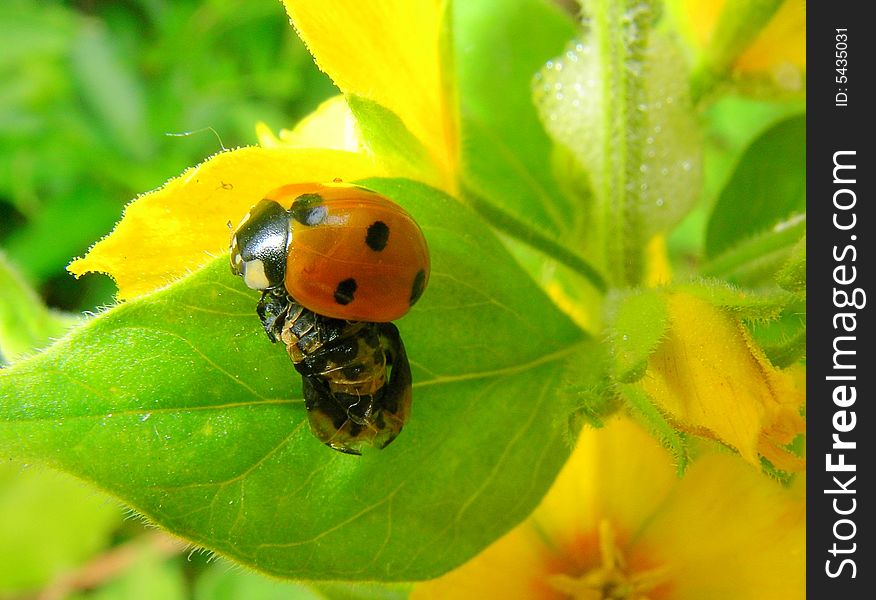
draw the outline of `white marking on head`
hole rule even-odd
[[[237,226],[233,229],[234,232],[238,232],[250,219],[251,217],[251,212],[247,212],[239,222]]]
[[[265,273],[264,264],[262,260],[254,259],[244,263],[243,273],[244,281],[249,288],[257,290],[263,290],[269,287],[270,283]]]
[[[230,249],[230,254],[232,269],[235,274],[242,274],[244,266],[242,257],[238,245],[238,241],[236,236],[233,237]]]

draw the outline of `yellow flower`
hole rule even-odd
[[[277,137],[264,123],[258,123],[256,127],[259,143],[263,148],[287,147],[292,148],[326,148],[357,153],[366,151],[366,146],[357,129],[355,117],[348,106],[342,94],[326,100],[312,113],[303,118],[292,130],[282,129]]]
[[[752,465],[759,465],[759,456],[767,457],[780,470],[798,471],[803,469],[803,460],[782,448],[805,431],[805,422],[800,413],[804,400],[800,379],[794,373],[775,369],[744,328],[733,315],[693,295],[679,292],[667,295],[666,299],[669,321],[668,333],[649,359],[647,371],[640,383],[652,400],[677,428],[720,441],[733,448]]]
[[[505,600],[559,599],[598,600],[721,600],[763,598],[776,600],[804,598],[805,516],[802,481],[787,490],[730,454],[717,452],[701,455],[680,480],[676,475],[672,459],[653,439],[628,419],[616,418],[601,431],[585,430],[572,456],[545,499],[529,519],[460,568],[440,578],[416,586],[410,598],[416,600],[501,598]]]
[[[683,29],[694,46],[704,53],[704,58],[718,74],[725,71],[737,78],[767,80],[779,89],[789,92],[802,92],[806,69],[806,11],[805,0],[785,0],[777,4],[774,0],[754,0],[743,3],[725,0],[675,0],[669,5],[676,13]]]
[[[119,300],[129,299],[150,292],[202,266],[227,250],[230,236],[229,224],[236,224],[258,199],[274,188],[290,183],[353,181],[376,176],[403,176],[417,179],[452,193],[456,189],[457,149],[457,122],[454,93],[446,70],[442,37],[445,2],[441,0],[377,0],[370,2],[320,2],[316,0],[285,0],[286,11],[320,67],[330,75],[345,97],[328,101],[294,130],[275,137],[262,125],[258,130],[261,146],[222,152],[130,203],[112,233],[94,245],[85,257],[73,261],[68,268],[75,276],[97,271],[111,275],[117,283]],[[397,121],[402,132],[422,149],[424,158],[400,170],[398,157],[384,147],[372,148],[352,117],[348,102],[355,101]]]
[[[748,47],[739,54],[734,63],[734,69],[738,72],[766,71],[783,64],[794,66],[805,72],[806,63],[805,44],[805,0],[785,0]],[[716,26],[723,10],[733,11],[737,8],[731,0],[683,0],[683,9],[688,13],[688,22],[695,41],[701,46],[708,46],[716,32]]]
[[[804,74],[806,69],[806,27],[805,0],[785,0],[774,16],[750,46],[739,57],[734,65],[737,72],[771,72],[780,77],[784,69],[795,69]]]
[[[645,250],[646,262],[646,267],[645,284],[649,287],[654,287],[667,284],[672,280],[672,269],[669,260],[665,234],[656,234],[648,243]]]
[[[446,184],[453,180],[457,159],[457,128],[454,96],[446,57],[442,54],[446,2],[442,0],[372,0],[368,2],[322,2],[315,0],[283,0],[298,34],[308,47],[320,68],[329,74],[344,94],[366,98],[394,112],[418,141],[424,145]]]

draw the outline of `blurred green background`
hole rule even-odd
[[[104,276],[89,276],[77,283],[63,270],[71,258],[82,254],[117,221],[124,204],[219,150],[255,143],[254,124],[261,119],[274,128],[289,126],[333,92],[331,81],[317,70],[302,43],[296,37],[279,0],[122,0],[86,0],[66,2],[41,0],[3,0],[0,9],[0,247],[52,306],[69,310],[89,309],[112,301],[113,284]]]
[[[224,148],[256,143],[254,124],[262,120],[274,129],[291,126],[336,90],[326,76],[318,71],[291,26],[279,0],[83,0],[79,1],[3,0],[0,4],[0,255],[51,307],[76,314],[113,303],[114,284],[104,275],[89,275],[77,281],[64,270],[66,265],[112,228],[126,203]],[[66,476],[27,465],[0,463],[0,599],[121,598],[127,599],[224,598],[312,598],[313,594],[297,586],[271,581],[173,545],[136,519],[128,519],[118,503]]]

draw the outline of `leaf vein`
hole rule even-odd
[[[561,349],[549,354],[542,355],[533,360],[523,363],[491,370],[477,371],[455,375],[439,375],[433,379],[414,383],[412,387],[417,388],[450,383],[495,377],[503,377],[526,371],[544,364],[560,360],[575,352],[583,342]]]
[[[256,546],[256,550],[263,550],[269,548],[289,548],[303,545],[313,543],[330,534],[359,519],[366,514],[375,510],[386,503],[390,503],[394,497],[404,485],[403,482],[391,492],[376,502],[366,507],[354,514],[331,527],[310,538],[293,542],[279,543],[261,543]]]
[[[257,398],[263,399],[261,395],[248,385],[233,374],[225,370],[217,363],[210,358],[190,341],[181,335],[163,329],[129,325],[118,329],[142,330],[165,335],[169,337],[178,339],[190,347],[193,352],[200,357],[210,366],[244,388]]]

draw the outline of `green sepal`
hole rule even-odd
[[[784,266],[779,272],[776,279],[778,284],[784,289],[797,294],[805,296],[806,292],[806,238],[805,235],[797,243],[792,250],[789,258]]]
[[[668,326],[668,315],[665,300],[661,293],[653,290],[639,290],[615,297],[609,299],[609,339],[613,354],[612,372],[616,381],[628,383],[636,381],[642,377],[647,367],[647,361],[663,337]]]
[[[617,388],[618,394],[622,397],[634,416],[661,444],[675,458],[677,472],[679,476],[683,475],[689,461],[689,450],[686,436],[681,432],[675,429],[655,405],[649,395],[638,384],[618,383]]]
[[[716,306],[733,311],[742,319],[752,321],[766,321],[777,318],[784,309],[798,302],[797,296],[777,288],[761,290],[752,290],[741,288],[717,279],[703,279],[694,282],[672,285],[672,290],[688,293],[704,300]]]

